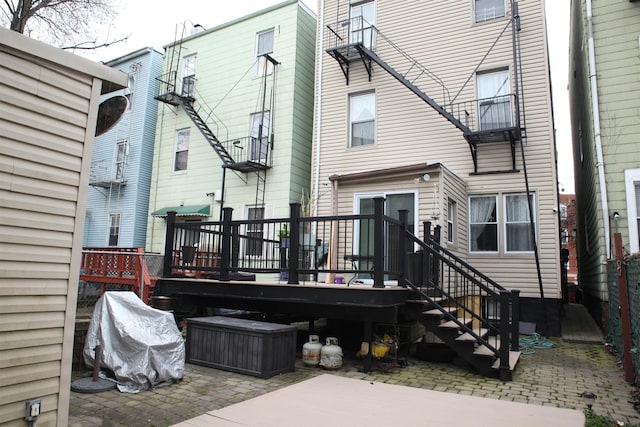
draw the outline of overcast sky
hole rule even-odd
[[[199,24],[208,29],[281,2],[283,0],[182,0],[177,8],[175,0],[122,0],[122,7],[112,33],[116,37],[131,34],[127,42],[118,44],[92,53],[79,53],[99,61],[107,61],[147,46],[155,47],[162,52],[162,46],[176,40],[176,29],[184,23]],[[558,162],[560,189],[564,188],[566,193],[574,193],[574,183],[572,163],[570,122],[567,86],[568,62],[569,8],[570,0],[546,0],[546,10],[552,82],[556,136],[559,158]],[[317,0],[302,0],[311,10],[317,13]]]

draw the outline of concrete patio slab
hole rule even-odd
[[[179,423],[174,427],[234,426],[297,427],[303,425],[308,427],[319,426],[351,426],[432,425],[476,426],[489,425],[493,427],[532,426],[561,427],[584,426],[585,418],[581,411],[497,400],[457,394],[447,393],[377,382],[360,380],[324,374],[243,402],[210,412],[198,417]]]

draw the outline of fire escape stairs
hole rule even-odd
[[[504,381],[510,381],[520,356],[522,352],[510,349],[510,343],[501,342],[500,336],[492,335],[489,328],[478,326],[479,316],[456,304],[450,299],[443,296],[427,296],[423,292],[418,292],[423,295],[408,301],[407,305],[408,315],[424,326],[426,331],[430,332],[455,352],[459,358],[471,366],[480,374],[487,377],[498,378]]]
[[[478,114],[472,110],[479,108],[476,101],[452,103],[443,82],[434,74],[381,33],[375,26],[360,22],[356,25],[352,20],[339,21],[334,27],[327,25],[328,47],[325,51],[338,62],[348,85],[350,77],[350,66],[352,62],[362,62],[370,80],[373,72],[372,63],[376,63],[385,71],[397,80],[462,132],[471,152],[474,168],[473,174],[478,174],[478,148],[480,144],[509,142],[511,153],[511,169],[483,173],[516,172],[516,144],[524,138],[524,128],[520,128],[519,124],[484,130],[475,129],[473,114]],[[416,83],[421,78],[423,82],[429,79],[442,90],[444,103],[439,103]],[[378,51],[383,51],[394,60],[394,67],[379,56],[372,47],[376,42],[384,45],[385,49],[374,48]],[[350,26],[358,26],[360,34],[354,42]],[[362,40],[362,34],[370,34],[370,40]],[[397,71],[399,69],[407,69],[404,73]],[[519,101],[514,94],[515,102]]]

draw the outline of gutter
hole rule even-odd
[[[318,44],[317,67],[316,108],[316,132],[315,157],[313,191],[313,216],[318,216],[319,185],[320,160],[321,128],[321,110],[322,92],[323,60],[323,34],[324,20],[323,16],[324,4],[324,0],[319,0],[319,8],[318,12],[319,18],[318,33],[319,40]]]
[[[592,0],[586,0],[587,19],[588,29],[588,51],[590,79],[590,87],[593,115],[597,166],[598,170],[599,184],[601,196],[601,200],[605,238],[607,259],[611,259],[611,241],[608,209],[608,202],[605,176],[601,137],[599,104],[597,90],[597,79],[595,61],[595,55],[593,34],[592,11]]]

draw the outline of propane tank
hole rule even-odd
[[[338,345],[338,341],[336,337],[327,337],[326,344],[321,349],[320,366],[327,369],[339,369],[342,365],[342,359],[343,355],[342,348]]]
[[[312,366],[318,366],[320,362],[321,354],[321,350],[323,346],[320,342],[318,335],[309,335],[309,341],[303,345],[302,354],[302,359],[304,364]]]

